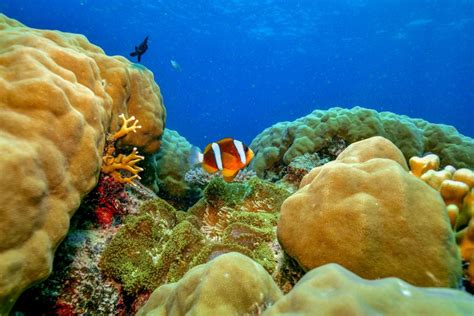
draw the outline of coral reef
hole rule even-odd
[[[314,169],[302,180],[300,189],[283,203],[278,224],[278,238],[284,250],[306,270],[334,262],[367,279],[373,279],[394,276],[418,286],[458,287],[461,275],[461,266],[459,254],[442,199],[436,192],[422,181],[408,173],[408,167],[401,151],[389,141],[381,137],[374,137],[352,144],[341,153],[336,160]]]
[[[474,307],[474,299],[467,294],[458,290],[433,288],[422,288],[411,285],[397,278],[386,278],[372,281],[361,278],[338,264],[328,264],[310,271],[299,281],[291,292],[286,295],[265,311],[262,315],[314,315],[316,310],[318,315],[440,315],[470,315]]]
[[[143,169],[135,165],[144,159],[144,157],[139,155],[136,147],[133,148],[132,152],[128,155],[118,154],[120,155],[115,155],[116,148],[115,147],[118,140],[126,136],[131,132],[136,133],[136,129],[141,128],[134,116],[127,119],[123,113],[119,116],[123,121],[120,130],[108,137],[104,151],[105,153],[102,159],[103,161],[101,168],[101,172],[112,176],[116,182],[123,183],[129,183],[134,185],[133,179],[141,179],[138,173],[144,170]],[[130,176],[124,176],[124,172],[132,175]],[[131,126],[127,126],[130,122],[134,122]]]
[[[128,297],[122,285],[109,278],[101,272],[99,265],[100,259],[104,250],[115,234],[124,217],[128,215],[137,214],[137,209],[143,200],[149,200],[157,196],[137,182],[135,186],[127,185],[117,182],[110,176],[102,175],[96,188],[85,197],[80,207],[71,220],[71,226],[67,236],[56,251],[52,275],[45,281],[28,289],[20,297],[13,309],[12,314],[29,315],[92,315],[101,314],[129,315],[136,312],[137,306],[142,304],[143,297]]]
[[[146,201],[141,207],[138,214],[128,218],[105,249],[101,261],[101,267],[106,274],[120,282],[127,293],[135,296],[152,290],[162,284],[178,281],[188,270],[197,265],[208,261],[221,253],[235,251],[248,255],[261,264],[270,272],[274,271],[277,264],[276,251],[277,246],[275,230],[280,205],[288,195],[286,191],[256,178],[244,183],[226,183],[222,178],[213,178],[205,188],[203,198],[185,213],[177,210],[163,200]]]
[[[204,188],[213,178],[219,177],[223,177],[220,172],[216,172],[211,174],[207,172],[200,166],[196,166],[186,172],[184,178],[185,182],[192,186],[200,188]],[[241,169],[238,173],[232,180],[232,182],[244,182],[257,175],[253,170],[245,169]]]
[[[460,247],[461,255],[467,266],[465,269],[465,286],[469,292],[474,293],[474,171],[466,168],[457,169],[451,165],[447,166],[442,170],[438,170],[439,166],[439,157],[433,154],[430,154],[422,157],[412,157],[409,161],[412,174],[418,177],[440,193],[446,205],[451,224],[456,233],[456,239]]]
[[[175,131],[169,129],[165,129],[162,139],[162,144],[159,151],[152,155],[146,157],[144,168],[148,171],[143,176],[142,182],[149,187],[162,198],[166,200],[173,205],[180,209],[184,209],[190,206],[199,199],[200,191],[190,185],[184,180],[185,174],[191,167],[188,161],[192,145],[183,137]]]
[[[412,314],[447,315],[471,315],[474,305],[474,299],[467,294],[457,290],[433,288],[417,288],[397,278],[389,278],[372,281],[365,280],[336,264],[329,264],[309,271],[287,295],[283,296],[270,277],[260,265],[238,253],[226,253],[207,263],[193,268],[179,282],[164,285],[154,290],[147,303],[138,311],[137,316],[176,315],[188,314],[203,315],[245,315],[336,315],[405,315]]]
[[[460,168],[474,168],[474,140],[460,134],[452,127],[440,124],[432,124],[420,119],[412,119],[406,116],[398,115],[388,112],[380,112],[359,107],[350,109],[334,108],[325,111],[317,110],[306,116],[291,122],[283,122],[266,129],[254,139],[250,146],[256,154],[252,164],[259,177],[271,178],[271,175],[289,165],[293,159],[306,153],[312,154],[321,152],[328,147],[335,137],[343,140],[349,144],[364,139],[374,136],[382,136],[392,141],[403,153],[406,159],[427,152],[435,153],[440,157],[442,166],[450,164],[456,165]]]
[[[8,312],[16,299],[24,289],[47,277],[51,271],[54,251],[67,232],[70,218],[79,206],[81,200],[97,183],[107,133],[114,133],[119,128],[118,115],[123,112],[128,116],[134,115],[140,120],[142,133],[128,135],[118,142],[117,148],[127,150],[131,147],[136,147],[144,153],[152,153],[159,148],[165,113],[159,89],[148,70],[135,66],[122,57],[109,57],[99,48],[90,44],[84,36],[53,31],[33,30],[16,21],[0,15],[0,147],[3,154],[0,163],[2,174],[0,183],[0,232],[0,314]]]

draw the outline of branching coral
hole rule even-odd
[[[474,291],[474,171],[466,168],[457,169],[452,166],[447,166],[442,170],[438,170],[439,166],[439,158],[435,155],[431,154],[423,157],[412,157],[409,162],[413,174],[417,176],[435,189],[439,191],[446,205],[448,214],[453,228],[456,232],[456,238],[461,251],[461,256],[467,263],[466,276],[468,280],[467,286],[470,291]]]
[[[101,172],[112,176],[118,183],[129,183],[134,185],[133,179],[140,179],[139,172],[143,171],[143,169],[135,165],[144,159],[144,157],[139,155],[136,147],[134,147],[131,154],[127,155],[120,154],[115,156],[116,147],[115,146],[116,141],[132,132],[136,133],[137,129],[141,128],[134,116],[127,119],[123,113],[119,116],[123,121],[120,130],[108,137],[105,149],[105,154],[103,157],[103,163],[101,168]],[[133,176],[123,176],[122,171],[129,172]],[[133,124],[129,126],[132,121]]]

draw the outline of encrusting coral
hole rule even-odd
[[[154,83],[152,73],[144,68],[135,66],[124,58],[106,56],[102,50],[88,42],[84,36],[54,31],[34,30],[0,14],[0,148],[2,152],[0,184],[0,259],[0,314],[7,313],[23,290],[48,276],[51,271],[54,251],[67,232],[70,218],[79,206],[82,198],[95,187],[97,183],[107,134],[119,130],[119,113],[137,117],[142,125],[141,133],[131,133],[117,142],[117,148],[127,150],[134,147],[146,154],[151,154],[159,148],[165,117],[165,112],[158,86]]]
[[[341,153],[336,160],[314,169],[303,179],[297,192],[283,202],[278,223],[278,238],[284,250],[302,266],[306,271],[325,264],[333,262],[341,265],[364,278],[373,279],[395,276],[417,286],[458,287],[461,275],[461,264],[459,254],[443,201],[439,194],[422,181],[409,174],[404,156],[394,144],[382,137],[374,137],[352,144]]]
[[[468,294],[458,290],[433,288],[418,288],[396,278],[386,278],[372,281],[363,279],[337,264],[328,264],[309,271],[288,294],[283,296],[270,277],[262,267],[240,253],[226,253],[204,264],[191,269],[180,281],[161,286],[152,293],[147,303],[138,311],[137,316],[179,315],[277,315],[375,315],[471,315],[474,308],[474,299]]]
[[[474,291],[474,171],[466,168],[457,169],[450,165],[441,170],[438,170],[439,166],[439,158],[435,155],[431,154],[423,157],[412,157],[409,161],[412,173],[424,181],[440,193],[446,205],[448,214],[453,228],[456,233],[456,239],[460,248],[462,258],[469,264],[466,270],[467,284],[468,290]]]

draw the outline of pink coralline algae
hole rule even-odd
[[[123,209],[121,206],[121,202],[127,201],[128,196],[125,190],[124,184],[119,182],[115,181],[113,177],[109,176],[101,176],[96,190],[95,192],[96,196],[97,206],[95,210],[96,219],[99,224],[104,227],[108,227],[112,225],[114,216],[123,213]]]

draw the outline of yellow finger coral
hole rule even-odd
[[[463,182],[450,180],[446,180],[441,183],[440,189],[440,193],[444,200],[447,206],[453,204],[460,208],[462,207],[464,197],[466,196],[469,191],[469,186]]]
[[[412,174],[418,177],[419,177],[424,173],[429,170],[438,170],[440,164],[440,160],[438,156],[433,154],[430,154],[423,157],[414,157],[410,158],[409,163],[411,171]]]
[[[422,169],[422,173],[418,176],[435,189],[439,191],[445,202],[448,215],[450,219],[452,227],[456,232],[456,239],[460,249],[462,258],[469,263],[467,271],[467,277],[474,288],[474,187],[474,171],[466,168],[462,168],[457,170],[451,166],[446,166],[442,171],[437,171],[420,168],[420,163],[409,164],[417,170],[412,174],[418,174]],[[419,157],[414,157],[410,161],[419,162]],[[430,158],[429,161],[436,161],[436,158]]]

